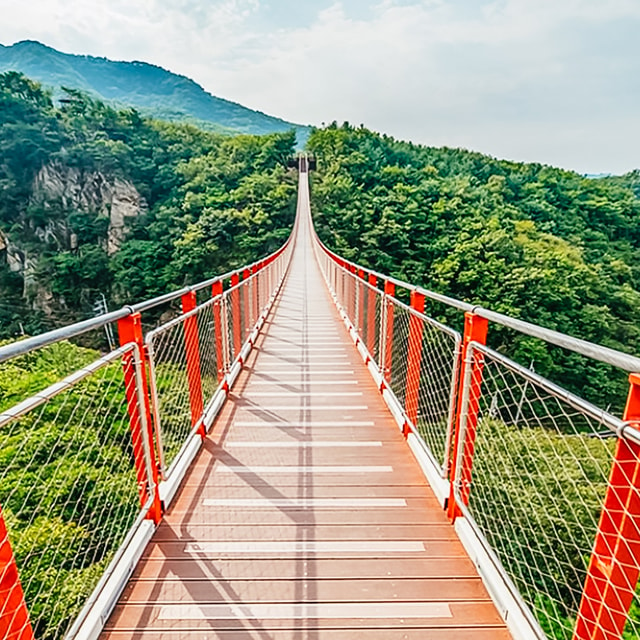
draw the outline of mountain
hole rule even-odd
[[[265,134],[296,129],[299,147],[303,145],[309,134],[309,127],[291,123],[212,95],[191,79],[170,72],[158,66],[142,62],[121,62],[99,57],[66,54],[35,41],[22,41],[10,46],[0,45],[0,73],[12,70],[21,72],[54,90],[54,96],[60,96],[60,87],[79,89],[103,100],[119,106],[131,106],[151,116],[172,121],[188,121],[210,130],[233,133]]]

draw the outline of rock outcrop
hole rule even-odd
[[[55,299],[38,270],[40,256],[43,250],[74,251],[84,241],[69,225],[69,216],[77,211],[105,219],[106,232],[100,241],[107,254],[111,255],[118,251],[130,228],[131,221],[146,211],[147,203],[130,181],[96,172],[90,172],[58,163],[51,163],[42,168],[33,182],[30,206],[40,210],[42,214],[38,220],[23,221],[22,231],[8,233],[0,230],[0,261],[12,272],[20,275],[23,281],[23,297],[35,308],[51,314],[55,303],[65,306],[64,299]]]
[[[73,211],[92,212],[99,216],[109,216],[109,223],[104,247],[110,256],[119,249],[129,229],[129,221],[147,210],[147,204],[131,182],[118,178],[108,177],[99,172],[89,172],[55,163],[44,166],[34,180],[32,201],[46,208],[51,203],[59,203],[63,211]],[[45,241],[54,241],[68,249],[82,239],[74,238],[68,230],[57,228],[49,223],[41,232]]]

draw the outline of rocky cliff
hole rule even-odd
[[[70,217],[79,213],[86,214],[96,221],[102,221],[104,230],[98,239],[100,246],[109,256],[118,251],[130,228],[131,221],[147,210],[147,203],[130,181],[94,171],[87,171],[57,163],[49,163],[40,170],[33,181],[29,207],[31,211],[40,211],[41,215],[28,217],[9,231],[0,231],[0,258],[5,264],[9,271],[20,276],[23,282],[23,297],[32,308],[40,310],[47,314],[52,312],[53,296],[42,277],[37,276],[41,269],[40,260],[44,252],[75,252],[88,239],[82,237],[82,233],[71,224]],[[65,300],[58,300],[63,306]]]
[[[46,209],[52,203],[59,203],[65,212],[79,211],[109,218],[107,235],[104,240],[106,252],[111,255],[119,249],[128,230],[130,221],[147,210],[147,204],[131,182],[115,177],[106,176],[99,172],[89,172],[55,163],[44,166],[34,180],[32,202]],[[64,225],[56,232],[55,225],[50,223],[41,231],[43,241],[55,241],[69,249],[74,249],[82,238],[78,238]]]

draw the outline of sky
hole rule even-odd
[[[149,62],[194,79],[210,93],[294,122],[317,125],[346,121],[418,143],[472,149],[505,159],[540,162],[587,173],[623,173],[640,167],[640,0],[297,0],[0,0],[0,43],[5,45],[31,38],[65,52]]]

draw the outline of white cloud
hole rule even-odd
[[[345,2],[315,0],[301,12],[308,24],[293,21],[278,28],[266,19],[268,0],[147,0],[95,3],[84,0],[31,0],[28,9],[14,0],[0,0],[0,9],[5,19],[0,27],[0,41],[8,43],[31,36],[63,50],[122,59],[143,59],[192,77],[213,93],[294,121],[317,123],[345,119],[419,142],[465,146],[501,156],[559,164],[582,171],[624,171],[640,165],[640,154],[633,141],[640,139],[640,120],[635,113],[640,91],[634,82],[640,71],[640,47],[636,34],[640,25],[640,3],[636,0],[505,0],[392,0]],[[278,2],[277,11],[284,12],[284,2]]]

